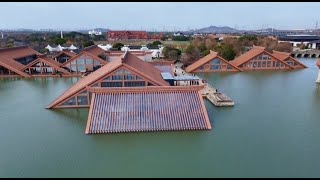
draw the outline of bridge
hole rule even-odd
[[[320,50],[296,50],[292,52],[291,55],[293,57],[297,58],[301,57],[310,58],[320,58]]]

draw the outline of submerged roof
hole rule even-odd
[[[282,60],[286,60],[284,59],[289,58],[293,61],[294,61],[304,67],[308,67],[296,59],[292,57],[290,53],[277,51],[273,50],[273,51],[272,55],[278,59]]]
[[[27,46],[21,46],[17,47],[7,48],[0,49],[0,61],[2,57],[5,57],[14,59],[27,56],[36,54],[37,55],[41,55],[40,53],[32,49],[31,47]]]
[[[243,64],[248,61],[262,53],[265,53],[274,58],[278,60],[289,67],[293,69],[294,69],[294,67],[290,65],[281,59],[280,59],[273,54],[270,53],[265,50],[265,47],[257,46],[253,46],[253,48],[237,58],[234,60],[229,62],[232,64],[238,67],[239,66],[242,64]],[[276,54],[280,57],[282,57],[286,54],[278,54],[280,53]]]
[[[104,51],[105,53],[105,50],[101,48],[97,45],[94,45],[90,46],[82,50],[88,52],[93,55],[97,56],[103,53]]]
[[[14,59],[23,57],[31,55],[41,55],[40,53],[32,49],[31,47],[27,46],[18,46],[20,47],[4,48],[0,49],[0,65],[20,75],[24,77],[29,77],[31,76],[21,70],[25,67],[25,66],[15,60]]]
[[[24,67],[23,70],[24,70],[30,67],[39,62],[41,62],[45,63],[53,68],[55,68],[57,70],[66,74],[70,74],[70,72],[60,67],[61,65],[60,63],[46,56],[39,56],[39,57]]]
[[[68,51],[69,50],[65,50],[58,53],[58,54],[53,57],[54,58],[56,58],[64,54],[65,54],[72,58],[73,57],[77,55],[76,53]]]
[[[232,64],[237,67],[242,64],[248,61],[258,55],[264,52],[266,52],[265,49],[265,47],[255,46],[253,46],[253,48],[245,53],[241,55],[235,59],[229,62]]]
[[[95,92],[92,97],[86,129],[86,134],[103,133],[131,132],[144,131],[158,131],[181,130],[211,129],[211,126],[203,99],[199,91],[203,88],[202,86],[182,87],[163,86],[161,87],[154,86],[152,87],[135,87],[113,88],[93,88],[89,91]]]
[[[21,70],[25,67],[25,66],[10,58],[4,57],[0,57],[0,66],[2,66],[20,75],[24,77],[29,77],[31,76],[26,73]]]
[[[94,83],[110,73],[118,68],[123,65],[124,66],[139,73],[146,78],[160,86],[166,86],[170,85],[166,81],[162,79],[161,75],[161,71],[150,64],[144,61],[128,52],[126,52],[122,57],[118,57],[118,58],[108,63],[92,73],[87,76],[84,77],[77,82],[67,90],[49,105],[47,108],[51,108],[55,106],[76,93],[84,89],[88,86]]]
[[[218,57],[218,53],[213,51],[210,51],[210,53],[202,58],[198,60],[192,64],[190,65],[186,68],[186,72],[191,72],[203,65],[214,59],[214,58],[218,58],[226,63],[230,65],[234,68],[240,71],[243,71],[226,60],[219,56]]]

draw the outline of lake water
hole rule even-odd
[[[206,100],[206,106],[213,129],[208,131],[158,132],[115,134],[85,135],[85,128],[89,109],[46,110],[45,107],[72,84],[76,82],[77,78],[0,79],[0,177],[320,177],[320,86],[315,83],[318,71],[315,59],[301,58],[302,62],[310,68],[300,70],[282,71],[198,74],[219,90],[223,92],[235,101],[235,107],[215,107]]]

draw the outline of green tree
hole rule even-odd
[[[210,50],[206,50],[202,52],[201,55],[204,56],[208,55],[210,52]]]
[[[163,44],[159,41],[153,41],[152,45],[155,46],[161,45]]]
[[[94,45],[94,42],[92,41],[84,41],[83,43],[83,47],[88,47]]]
[[[119,50],[121,50],[121,48],[125,45],[121,43],[116,43],[111,47]]]
[[[222,51],[221,56],[225,59],[229,61],[234,59],[236,55],[236,53],[233,49],[232,46],[228,45],[224,45]]]

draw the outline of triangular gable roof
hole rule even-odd
[[[106,64],[107,62],[107,61],[102,59],[96,55],[89,53],[91,52],[85,51],[83,51],[81,52],[75,56],[71,58],[67,61],[62,64],[61,63],[61,67],[62,67],[71,62],[74,60],[75,60],[84,54],[86,54],[90,56],[94,57],[94,59],[98,61],[102,64]]]
[[[248,61],[258,55],[264,52],[266,48],[258,46],[253,46],[253,48],[242,55],[231,61],[229,62],[232,64],[237,67],[242,64]]]
[[[101,48],[97,45],[94,45],[90,46],[86,48],[85,48],[82,50],[90,53],[93,55],[97,56],[104,52],[105,52],[105,50]]]
[[[239,67],[240,65],[245,63],[246,62],[250,60],[256,56],[262,53],[265,53],[274,58],[278,60],[289,67],[293,69],[295,68],[284,61],[278,58],[265,50],[265,47],[258,46],[254,46],[252,49],[235,59],[235,60],[229,62],[235,66]]]
[[[5,57],[13,59],[23,57],[30,55],[36,54],[37,55],[41,55],[41,54],[30,47],[28,46],[21,46],[17,47],[7,48],[0,49],[0,60],[1,58],[1,57]]]
[[[30,75],[26,74],[28,73],[26,73],[21,70],[25,67],[23,65],[12,59],[11,58],[1,57],[0,60],[0,65],[20,75],[24,77],[30,77]]]
[[[203,57],[187,67],[186,70],[186,72],[191,72],[203,65],[207,63],[215,58],[218,58],[224,62],[230,65],[234,68],[240,71],[242,71],[241,69],[235,66],[223,58],[219,56],[217,52],[213,51],[210,50],[210,53],[207,55]]]
[[[103,66],[97,70],[87,76],[84,77],[77,82],[50,104],[49,104],[47,108],[51,108],[69,98],[80,91],[84,90],[87,86],[89,86],[102,78],[111,72],[122,66],[124,66],[129,69],[134,71],[139,74],[140,74],[151,81],[161,86],[169,86],[169,83],[168,83],[162,79],[160,70],[148,63],[133,55],[128,52],[126,52],[123,56],[116,59]],[[161,80],[159,78],[160,76]]]
[[[53,59],[58,57],[62,55],[63,54],[65,54],[71,57],[71,58],[77,55],[78,54],[68,51],[62,51],[60,52],[56,55],[53,57]]]
[[[47,64],[53,68],[55,68],[57,70],[66,74],[70,74],[71,73],[66,70],[60,67],[61,65],[60,63],[48,57],[44,56],[43,57],[39,57],[33,61],[23,68],[23,70],[27,69],[28,68],[39,62],[42,62]]]
[[[302,63],[294,58],[292,57],[290,53],[277,51],[273,50],[272,56],[273,55],[278,59],[280,59],[284,61],[286,58],[290,58],[293,62],[294,61],[302,66],[306,68],[307,66]]]
[[[169,85],[167,81],[163,80],[162,76],[161,75],[162,71],[151,64],[147,62],[142,60],[138,57],[134,55],[129,52],[126,52],[124,55],[123,61],[124,65],[129,65],[127,66],[129,69],[132,68],[137,71],[135,72],[139,72],[144,75],[143,76],[159,85],[166,86],[164,85]]]

